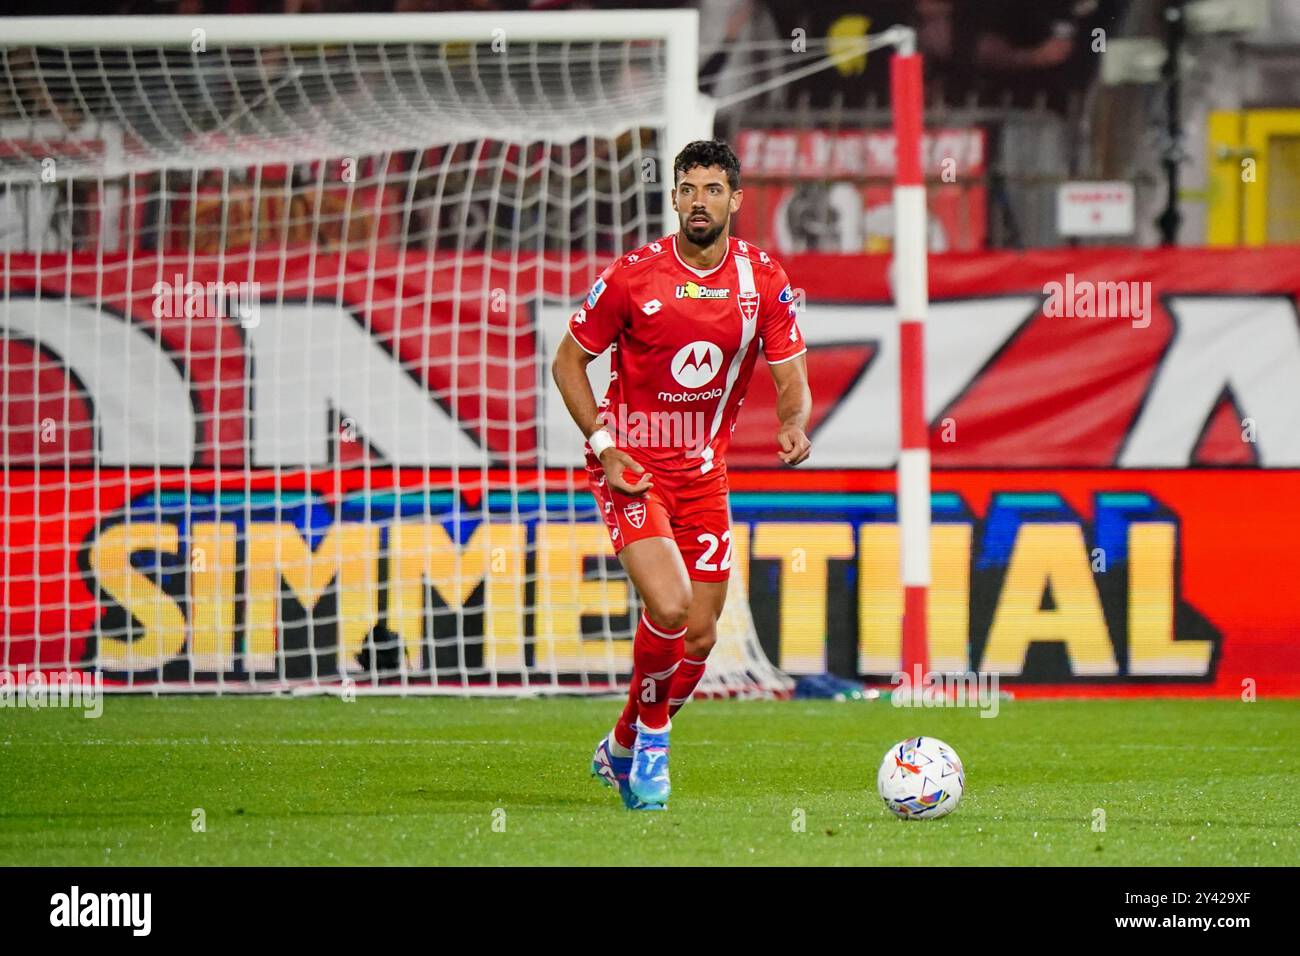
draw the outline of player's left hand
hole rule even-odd
[[[811,450],[811,443],[802,429],[792,425],[786,425],[781,428],[777,435],[777,439],[780,449],[777,456],[786,464],[792,466],[798,465],[807,459]]]

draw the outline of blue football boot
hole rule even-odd
[[[649,733],[638,721],[636,742],[633,749],[632,764],[628,779],[629,790],[634,797],[649,808],[665,809],[670,793],[670,785],[668,767],[669,743],[669,727],[658,733]]]
[[[664,809],[660,806],[648,806],[636,798],[631,792],[628,781],[633,759],[632,757],[618,757],[611,752],[608,736],[601,740],[594,753],[591,768],[592,775],[601,781],[603,785],[616,789],[625,807],[630,810],[653,810]]]
[[[631,757],[624,758],[616,757],[610,750],[608,736],[602,738],[595,751],[591,766],[591,774],[598,779],[605,787],[619,788],[618,779],[620,775],[625,779],[631,767]]]

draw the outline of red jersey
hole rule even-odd
[[[745,241],[732,237],[723,260],[711,270],[697,270],[682,261],[672,234],[618,259],[603,272],[581,307],[569,320],[569,332],[582,348],[594,356],[612,348],[610,384],[599,411],[616,444],[653,474],[707,472],[724,466],[724,454],[760,350],[771,365],[789,361],[807,351],[793,308],[793,294],[784,270],[772,257]]]

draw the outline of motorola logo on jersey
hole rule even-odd
[[[695,402],[710,400],[720,398],[724,391],[719,387],[705,392],[680,392],[674,393],[666,391],[660,391],[657,396],[660,401],[672,403]]]
[[[714,379],[720,370],[723,359],[722,349],[712,341],[698,340],[681,348],[672,360],[671,369],[674,378],[683,387],[691,389],[701,388]]]

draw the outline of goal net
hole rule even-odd
[[[239,691],[355,689],[465,693],[610,690],[627,681],[638,608],[585,485],[580,437],[549,382],[548,363],[570,314],[612,257],[666,233],[673,152],[712,127],[696,88],[696,13],[654,13],[10,20],[0,40],[0,323],[3,327],[3,668],[96,669],[122,689]],[[764,656],[747,611],[743,527],[737,527],[733,586],[701,693],[783,693],[790,683]],[[608,361],[591,366],[597,395],[604,389]]]

